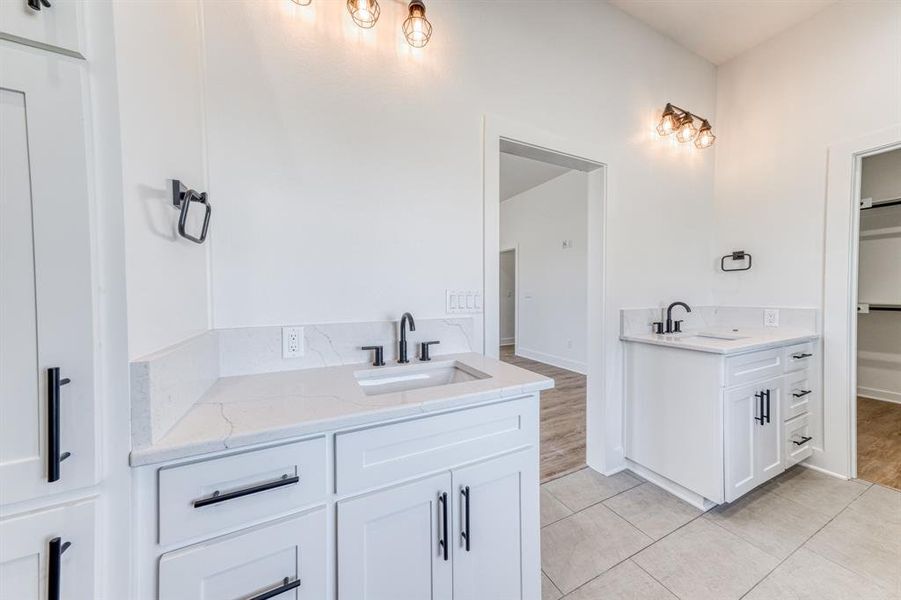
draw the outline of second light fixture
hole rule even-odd
[[[697,148],[702,149],[710,147],[716,139],[709,121],[677,106],[667,103],[662,114],[660,121],[656,129],[661,136],[675,134],[677,140],[681,143],[693,142]],[[695,126],[695,119],[702,123],[699,128]]]
[[[424,2],[420,0],[412,0],[408,6],[408,17],[403,21],[402,29],[406,41],[415,48],[422,48],[429,42],[432,32],[432,26],[425,15],[426,11]],[[346,5],[349,13],[355,24],[366,29],[372,28],[376,23],[380,15],[380,8],[378,0],[347,0]]]

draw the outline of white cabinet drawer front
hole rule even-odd
[[[538,406],[536,396],[401,422],[336,435],[336,486],[339,494],[381,486],[391,482],[465,463],[508,450],[529,445],[538,433]]]
[[[159,471],[160,544],[164,545],[183,540],[212,534],[324,501],[326,493],[326,464],[325,437],[178,466],[163,468]]]
[[[77,53],[81,53],[81,4],[84,0],[51,0],[51,7],[41,6],[41,10],[35,10],[29,6],[28,0],[1,0],[0,5],[0,31],[8,37],[17,38]]]
[[[799,344],[784,348],[785,358],[785,371],[789,372],[805,369],[811,366],[815,357],[814,345],[810,342]]]
[[[807,458],[812,455],[813,447],[813,440],[811,436],[811,431],[808,414],[805,414],[785,423],[784,428],[784,443],[785,469]]]
[[[783,349],[773,349],[726,358],[726,387],[761,380],[783,374]]]
[[[0,600],[44,600],[48,598],[48,585],[52,577],[59,583],[60,600],[98,598],[94,579],[95,565],[95,508],[92,500],[32,513],[0,521]]]
[[[785,421],[792,419],[809,411],[817,392],[810,369],[788,373],[785,377],[785,387],[783,396],[784,402],[783,417]]]
[[[324,508],[311,512],[165,554],[161,557],[159,565],[159,600],[248,600],[284,590],[273,598],[280,600],[321,600],[326,597],[326,516]]]

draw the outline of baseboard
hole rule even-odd
[[[808,463],[805,461],[798,463],[798,465],[830,476],[838,479],[847,480],[851,479],[848,477]]]
[[[499,343],[500,346],[510,346],[515,344],[515,338],[511,337],[512,338],[501,338],[500,342]]]
[[[651,483],[697,508],[703,511],[707,511],[717,505],[717,504],[704,497],[641,465],[631,460],[626,459],[626,466],[628,469]]]
[[[857,391],[858,396],[870,399],[901,404],[901,393],[873,388],[858,386]]]
[[[585,375],[587,374],[587,365],[583,362],[573,360],[524,348],[520,346],[516,348],[516,355],[525,358]]]

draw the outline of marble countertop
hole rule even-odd
[[[737,354],[793,344],[818,339],[818,335],[806,330],[790,328],[761,328],[715,328],[698,331],[689,331],[677,334],[653,334],[621,335],[621,341],[636,342],[689,350],[722,354]]]
[[[360,372],[376,372],[380,369],[366,364],[347,365],[220,378],[162,438],[146,447],[132,450],[129,460],[132,466],[151,464],[255,444],[362,425],[390,419],[506,398],[552,388],[555,381],[546,377],[475,353],[436,356],[433,365],[459,363],[487,374],[488,378],[378,395],[366,395],[355,377]]]

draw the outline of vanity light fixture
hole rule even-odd
[[[372,28],[376,23],[380,15],[380,7],[377,0],[347,0],[346,6],[354,22],[360,27],[366,29]]]
[[[663,137],[674,134],[680,143],[686,143],[694,141],[695,146],[701,150],[712,146],[716,138],[712,131],[709,121],[677,106],[667,103],[664,109],[659,123],[656,128],[659,135]],[[695,120],[700,121],[700,128],[695,126]]]
[[[425,16],[426,9],[422,0],[411,0],[408,6],[408,16],[403,23],[402,29],[405,37],[410,46],[417,48],[422,48],[428,43],[432,33],[432,26]]]
[[[311,4],[312,0],[291,0],[291,1],[300,6],[308,6]]]

